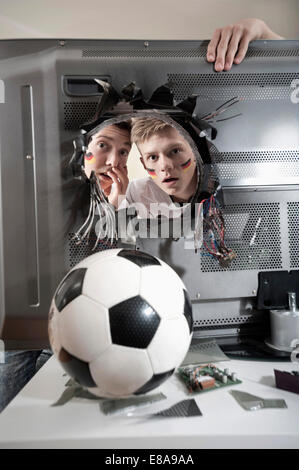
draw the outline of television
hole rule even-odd
[[[0,45],[0,276],[0,331],[7,348],[40,348],[48,346],[47,319],[51,299],[59,283],[67,271],[91,252],[84,245],[77,245],[71,232],[66,234],[66,218],[71,201],[69,193],[64,192],[65,182],[61,164],[72,156],[74,138],[78,135],[81,125],[93,117],[103,90],[96,79],[108,82],[117,90],[134,81],[148,99],[161,84],[170,83],[175,100],[179,102],[192,95],[196,95],[199,114],[206,115],[234,97],[238,101],[223,117],[239,115],[232,119],[219,119],[214,123],[218,133],[210,148],[215,170],[223,191],[223,212],[226,228],[226,243],[238,255],[228,268],[223,268],[211,257],[185,249],[183,239],[167,240],[143,238],[136,241],[136,248],[158,256],[166,261],[179,273],[192,299],[195,337],[214,337],[222,344],[240,343],[240,338],[264,335],[267,312],[257,308],[258,276],[260,272],[297,270],[299,266],[299,76],[298,68],[299,40],[252,41],[244,62],[227,72],[217,73],[205,59],[208,41],[141,41],[27,39],[23,40],[1,40]],[[108,244],[104,241],[96,249],[106,249]]]

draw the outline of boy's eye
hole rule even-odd
[[[129,152],[125,149],[123,150],[121,150],[120,153],[121,156],[126,156],[124,157],[128,156],[128,154]]]
[[[176,148],[172,149],[171,153],[175,154],[175,155],[181,152],[181,149],[179,148]]]
[[[158,157],[155,155],[151,155],[147,158],[151,161],[156,161]]]

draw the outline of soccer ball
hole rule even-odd
[[[49,315],[49,336],[53,352],[67,373],[91,393],[101,397],[123,397],[147,393],[169,378],[184,359],[190,345],[193,324],[191,303],[184,285],[174,270],[161,260],[146,253],[125,249],[110,249],[87,257],[72,269],[61,282],[53,298]]]

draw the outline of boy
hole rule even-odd
[[[148,173],[149,177],[133,180],[129,185],[126,195],[126,199],[128,203],[133,205],[138,202],[138,207],[144,206],[145,211],[149,217],[156,216],[153,208],[157,204],[163,203],[171,207],[176,203],[186,203],[190,202],[197,189],[198,181],[198,175],[196,158],[191,147],[184,137],[179,133],[177,129],[168,123],[153,117],[146,117],[132,119],[131,141],[136,144],[141,155],[140,159],[143,166]]]

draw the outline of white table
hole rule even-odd
[[[139,416],[106,416],[101,412],[97,401],[75,398],[63,406],[50,407],[61,395],[68,379],[63,373],[62,368],[53,356],[0,415],[0,448],[92,448],[115,449],[152,449],[235,448],[299,448],[299,395],[276,389],[273,370],[299,370],[299,363],[249,361],[245,360],[235,360],[217,363],[220,368],[228,367],[231,371],[235,371],[243,384],[190,396],[182,383],[175,375],[158,389],[166,395],[167,399],[138,411]],[[284,398],[289,409],[265,409],[251,412],[243,410],[228,391],[233,389],[245,391],[266,398]],[[195,398],[203,416],[186,418],[160,418],[148,419],[146,414],[168,408],[179,401],[191,397]]]

